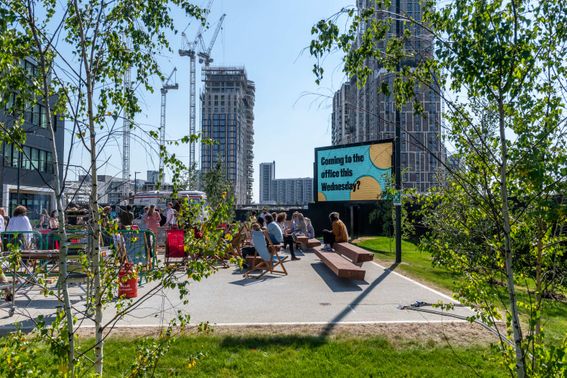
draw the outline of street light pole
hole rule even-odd
[[[395,155],[394,159],[395,167],[395,185],[396,193],[394,201],[396,222],[395,223],[395,240],[396,256],[395,261],[398,265],[402,260],[401,233],[401,218],[402,214],[401,193],[402,188],[401,177],[401,113],[398,102],[396,103],[395,120]],[[395,4],[396,24],[396,37],[400,38],[402,34],[401,26],[402,27],[399,17],[401,11],[400,0],[396,0]],[[401,62],[398,61],[396,69],[398,78],[401,70]]]

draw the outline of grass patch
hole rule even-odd
[[[170,351],[162,358],[156,370],[156,377],[170,377],[174,376],[193,377],[237,377],[260,376],[278,377],[321,376],[334,376],[443,377],[449,376],[470,377],[474,376],[493,377],[506,376],[505,371],[495,362],[488,357],[490,353],[488,348],[413,347],[395,348],[387,341],[381,338],[327,339],[305,336],[250,336],[246,337],[186,336],[175,341]],[[134,340],[110,339],[105,346],[105,376],[122,376],[132,362],[135,351]]]
[[[402,263],[396,269],[408,276],[442,290],[451,293],[455,287],[455,283],[460,279],[460,276],[440,267],[433,267],[430,253],[420,251],[416,245],[410,242],[402,241]],[[553,342],[560,342],[567,334],[567,303],[550,300],[545,300],[545,306],[542,314],[542,318],[545,332],[548,339]],[[395,260],[395,243],[394,238],[379,236],[361,240],[355,244],[375,253],[375,259],[386,266],[393,264]],[[520,301],[527,302],[528,298],[524,287],[518,286],[517,296]],[[527,321],[527,317],[523,318]]]
[[[402,263],[395,269],[403,272],[408,276],[422,282],[426,282],[445,292],[451,293],[455,285],[455,281],[459,279],[459,276],[444,269],[439,267],[433,267],[432,262],[431,255],[425,252],[420,251],[416,245],[407,241],[402,241]],[[387,266],[393,264],[395,260],[395,242],[393,238],[380,236],[364,239],[356,243],[359,246],[375,253],[375,259],[379,262]]]

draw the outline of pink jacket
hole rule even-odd
[[[158,212],[154,212],[151,216],[149,215],[145,215],[144,217],[144,221],[146,225],[146,227],[150,230],[157,236],[158,232],[158,228],[160,225],[160,216]]]

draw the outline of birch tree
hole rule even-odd
[[[154,77],[163,78],[156,57],[164,51],[171,50],[169,39],[175,32],[172,6],[196,22],[203,22],[203,14],[198,7],[184,0],[142,2],[127,0],[106,2],[70,0],[62,2],[21,0],[23,1],[0,1],[0,42],[3,48],[0,53],[0,93],[19,92],[14,109],[24,111],[31,101],[40,101],[48,105],[48,130],[54,131],[53,114],[64,116],[73,135],[89,154],[90,162],[87,170],[90,177],[97,178],[102,146],[109,137],[120,114],[131,120],[140,110],[136,89],[126,85],[124,78],[127,70],[131,70],[136,86],[148,91],[153,91],[150,80]],[[93,307],[95,328],[94,367],[97,375],[103,374],[104,340],[117,322],[163,287],[176,288],[185,302],[189,280],[177,274],[175,269],[159,266],[147,274],[147,280],[157,282],[149,292],[137,300],[113,302],[117,283],[117,260],[102,259],[99,245],[102,229],[97,180],[92,179],[89,208],[91,246],[85,268],[93,284],[92,297],[87,298],[87,308]],[[215,222],[228,223],[226,207],[222,204],[216,208],[209,209],[211,216],[202,223],[209,244],[187,237],[186,248],[189,252],[196,244],[205,258],[203,262],[189,258],[182,267],[193,280],[199,280],[215,271],[215,262],[206,256],[222,256],[226,245],[224,234],[218,231]],[[75,337],[77,311],[69,303],[66,266],[67,243],[63,242],[61,252],[60,278],[66,323],[65,332],[56,335],[53,330],[41,333],[55,338],[66,337],[63,348],[67,354],[67,374],[74,376],[81,362],[88,361],[87,354],[91,348],[77,352]],[[20,147],[25,143],[25,131],[21,128],[23,112],[14,112],[14,121],[2,129],[1,138]],[[55,161],[56,182],[54,186],[59,213],[61,240],[66,240],[62,185],[64,174],[60,170],[62,162]],[[21,59],[33,58],[38,65],[38,77],[29,77],[20,67]],[[185,169],[174,156],[162,151],[166,161],[172,165],[177,178]],[[108,319],[103,319],[103,309],[110,304],[116,307],[116,314]],[[198,136],[185,136],[179,143],[194,141]],[[57,147],[53,138],[53,156],[57,156]],[[182,323],[187,321],[185,314],[178,314]],[[2,105],[7,104],[7,96],[2,96]],[[157,140],[157,134],[149,132],[150,137]]]

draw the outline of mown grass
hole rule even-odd
[[[455,283],[461,279],[458,275],[440,267],[433,267],[431,255],[426,252],[420,251],[417,246],[412,243],[407,241],[403,241],[402,246],[402,263],[395,269],[398,271],[421,282],[427,283],[434,287],[446,292],[451,293],[455,287]],[[563,339],[567,334],[567,304],[559,301],[546,300],[542,317],[544,329],[549,340],[557,342]],[[375,253],[375,259],[379,262],[388,266],[394,263],[395,259],[395,243],[393,238],[387,237],[379,236],[362,240],[356,243],[358,245]],[[525,288],[518,286],[518,300],[528,302],[528,298]]]
[[[445,292],[450,293],[453,291],[455,281],[459,279],[458,275],[452,273],[442,268],[432,266],[431,255],[425,252],[420,251],[416,245],[408,241],[402,241],[402,263],[395,269],[421,282],[425,282]],[[380,236],[364,239],[355,243],[361,247],[374,252],[377,261],[388,266],[394,263],[395,259],[395,242],[393,238]]]
[[[417,346],[395,347],[382,338],[330,339],[305,336],[247,336],[243,337],[227,336],[186,336],[175,341],[170,350],[159,362],[155,377],[249,377],[254,376],[277,377],[323,376],[334,377],[424,377],[473,376],[494,377],[505,376],[506,372],[491,358],[489,349],[481,347],[459,348]],[[124,375],[132,363],[135,352],[135,340],[109,339],[105,346],[105,376],[119,377]]]

